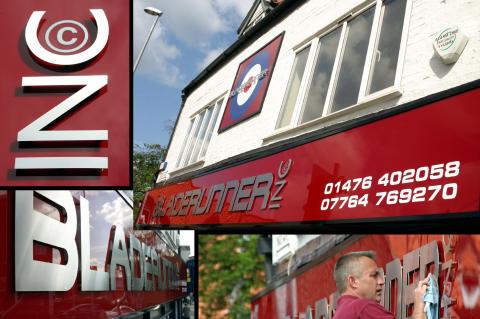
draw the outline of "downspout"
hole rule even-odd
[[[274,271],[272,263],[272,239],[271,235],[261,235],[258,239],[257,245],[258,249],[258,253],[265,256],[265,260],[264,264],[265,268],[265,277],[267,285],[270,283],[274,275]]]

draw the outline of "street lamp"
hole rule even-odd
[[[136,69],[142,56],[148,42],[151,36],[156,25],[158,20],[163,13],[159,10],[153,7],[147,7],[143,10],[147,13],[156,17],[150,29],[149,33],[143,46],[140,52],[134,65],[133,71],[134,73]]]

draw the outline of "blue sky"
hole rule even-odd
[[[175,121],[181,102],[181,90],[212,61],[225,49],[233,43],[237,38],[236,30],[255,0],[134,0],[134,62],[156,17],[144,13],[143,9],[148,6],[156,7],[163,12],[134,75],[134,144],[140,144],[145,143],[167,145],[169,138],[167,127],[168,121]]]

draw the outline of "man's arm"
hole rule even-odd
[[[412,319],[426,319],[426,316],[424,310],[425,303],[424,302],[424,296],[429,285],[430,274],[423,280],[419,281],[417,288],[414,291],[414,307],[413,312]]]

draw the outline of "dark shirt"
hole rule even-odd
[[[382,306],[372,300],[366,299],[361,299],[355,296],[349,295],[342,295],[337,301],[337,308],[333,319],[395,319],[394,315],[388,311]]]

